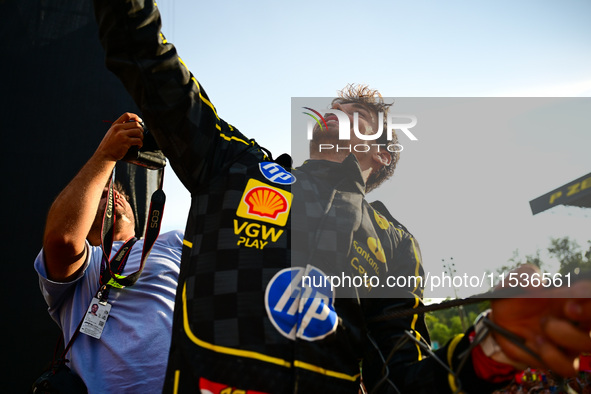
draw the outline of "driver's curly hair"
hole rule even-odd
[[[385,103],[383,98],[379,91],[368,87],[367,85],[355,84],[349,84],[338,92],[338,97],[333,100],[332,104],[337,103],[341,104],[352,103],[358,103],[370,109],[372,113],[384,112],[383,123],[384,121],[383,130],[387,130],[387,113],[393,103]],[[401,153],[397,151],[393,152],[389,151],[391,158],[391,163],[387,166],[381,167],[378,171],[371,174],[366,183],[366,192],[373,190],[393,175],[395,168]],[[383,144],[387,147],[393,145],[398,144],[398,135],[393,131],[391,140],[388,140],[385,132],[377,139],[376,143]]]

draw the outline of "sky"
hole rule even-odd
[[[591,122],[589,116],[591,89],[591,2],[583,0],[551,1],[364,1],[239,2],[235,1],[198,2],[186,0],[158,0],[165,35],[207,92],[220,116],[276,155],[291,151],[291,97],[331,97],[348,83],[365,83],[404,106],[408,98],[422,99],[411,109],[422,113],[416,128],[418,141],[406,144],[391,186],[368,194],[368,200],[381,199],[393,215],[407,227],[419,241],[425,266],[434,272],[442,272],[442,261],[453,262],[458,273],[478,273],[505,265],[517,249],[522,257],[548,247],[551,237],[571,236],[583,247],[590,238],[591,210],[560,207],[532,216],[528,201],[591,172]],[[184,228],[191,197],[169,169],[165,178],[166,205],[162,231]],[[441,107],[458,104],[451,98],[473,97],[452,112],[436,111]],[[526,98],[577,97],[575,101],[554,100],[549,103]],[[456,118],[444,117],[450,113],[470,115],[460,128]],[[571,111],[559,112],[566,104]],[[512,104],[521,110],[510,112]],[[446,120],[437,124],[437,115]]]

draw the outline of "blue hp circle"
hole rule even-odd
[[[338,317],[334,309],[334,294],[330,287],[330,282],[326,282],[326,277],[323,272],[312,266],[305,267],[293,267],[279,271],[271,280],[266,289],[265,304],[269,318],[277,330],[286,337],[293,340],[298,338],[310,341],[319,340],[336,331]]]
[[[285,185],[293,184],[296,180],[295,176],[293,176],[290,172],[286,171],[283,167],[276,163],[272,162],[260,162],[259,165],[261,172],[265,178],[274,183]]]

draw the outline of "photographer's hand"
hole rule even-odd
[[[132,146],[137,146],[141,148],[143,144],[143,130],[140,124],[141,120],[136,114],[126,113],[114,122],[99,145],[94,155],[103,160],[112,161],[116,161],[121,160]]]
[[[48,214],[44,236],[43,247],[48,278],[55,281],[63,282],[71,280],[83,265],[86,255],[86,239],[94,223],[103,191],[117,161],[125,156],[130,147],[136,145],[141,147],[143,136],[143,130],[139,124],[141,120],[136,114],[125,113],[112,124],[96,151],[78,173],[59,195],[52,205]]]

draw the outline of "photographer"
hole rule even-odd
[[[34,265],[40,279],[40,286],[51,316],[61,328],[66,344],[73,337],[84,316],[83,324],[67,356],[70,361],[68,365],[84,382],[89,392],[130,392],[153,393],[161,392],[170,342],[175,293],[178,279],[182,242],[182,232],[174,231],[160,235],[155,242],[137,282],[123,288],[111,287],[107,295],[97,295],[102,274],[109,271],[104,264],[101,237],[103,214],[108,203],[107,185],[117,161],[123,158],[131,146],[142,146],[143,130],[139,123],[141,119],[136,115],[126,113],[113,123],[94,154],[59,195],[51,207],[47,219],[42,250],[39,254]],[[115,185],[112,202],[114,215],[112,256],[118,252],[122,244],[134,239],[134,214],[120,186]],[[132,247],[124,267],[120,274],[126,276],[139,270],[144,240],[138,240]],[[86,335],[85,330],[95,335]]]

